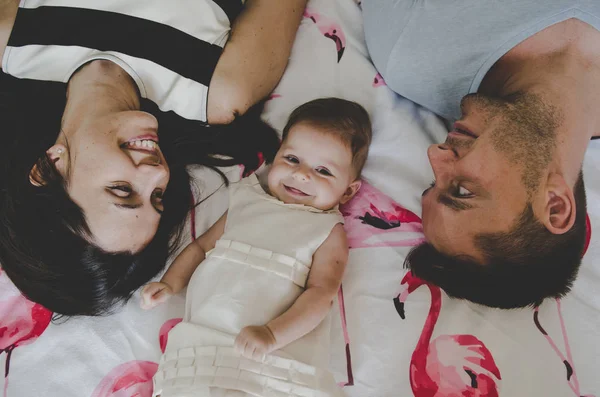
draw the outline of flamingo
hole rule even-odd
[[[422,226],[420,218],[410,211],[402,207],[380,191],[363,180],[361,188],[355,197],[340,208],[345,220],[345,227],[350,248],[381,247],[397,247],[414,246],[423,242]]]
[[[0,353],[6,353],[4,392],[4,396],[6,397],[8,386],[8,378],[10,367],[10,362],[12,354],[17,347],[32,343],[43,333],[50,323],[52,316],[51,312],[39,304],[33,302],[24,297],[12,283],[6,274],[0,270],[0,291],[2,291],[2,296],[0,299],[0,316],[1,320],[0,329]]]
[[[310,19],[314,22],[321,33],[327,38],[335,42],[337,51],[337,61],[340,62],[346,47],[346,39],[340,25],[331,19],[330,19],[315,12],[308,8],[306,8],[303,15],[306,18]]]
[[[386,84],[383,78],[380,73],[377,73],[373,80],[373,84],[372,85],[373,87],[386,86]]]
[[[122,364],[116,367],[106,375],[93,392],[92,397],[151,397],[153,390],[153,384],[152,379],[158,368],[158,364],[150,361],[131,361]]]
[[[162,353],[166,352],[165,351],[168,340],[168,332],[172,329],[184,319],[180,318],[173,318],[175,319],[168,320],[162,325],[159,331],[159,343]]]
[[[441,292],[439,288],[420,279],[408,272],[401,282],[404,289],[394,300],[395,307],[401,318],[405,319],[404,304],[409,294],[424,284],[429,288],[431,295],[431,303],[428,315],[420,337],[411,359],[410,368],[410,384],[415,397],[499,397],[498,384],[501,379],[500,371],[496,365],[491,353],[481,340],[472,335],[442,335],[430,341],[441,309]]]
[[[584,248],[582,256],[585,255],[590,244],[592,231],[590,217],[589,219],[589,214],[586,214],[586,237],[584,245]]]

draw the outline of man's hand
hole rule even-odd
[[[141,303],[141,307],[146,310],[150,309],[168,300],[173,294],[172,288],[168,284],[161,282],[153,282],[148,284],[143,288],[141,292],[142,298]]]
[[[268,354],[275,350],[276,340],[272,332],[267,325],[262,326],[250,326],[243,328],[237,337],[234,343],[234,347],[237,353],[242,355],[247,358],[259,361],[263,359],[264,355]]]

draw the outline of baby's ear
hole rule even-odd
[[[344,204],[354,197],[359,190],[362,184],[361,180],[356,180],[350,184],[344,193],[340,201],[340,204]]]

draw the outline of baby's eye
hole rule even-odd
[[[298,158],[292,155],[286,155],[288,156],[284,156],[284,159],[289,162],[291,163],[298,164],[299,162]]]
[[[472,192],[460,185],[458,185],[454,194],[455,197],[460,198],[468,198],[473,196],[474,195]]]
[[[332,176],[332,174],[328,169],[324,168],[318,168],[316,171],[322,175],[327,176]]]

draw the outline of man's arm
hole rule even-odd
[[[229,39],[219,60],[210,83],[208,99],[208,120],[210,124],[226,124],[232,121],[236,115],[243,114],[252,106],[271,93],[279,81],[287,64],[298,27],[300,23],[307,0],[248,0],[243,11],[234,22]]]

